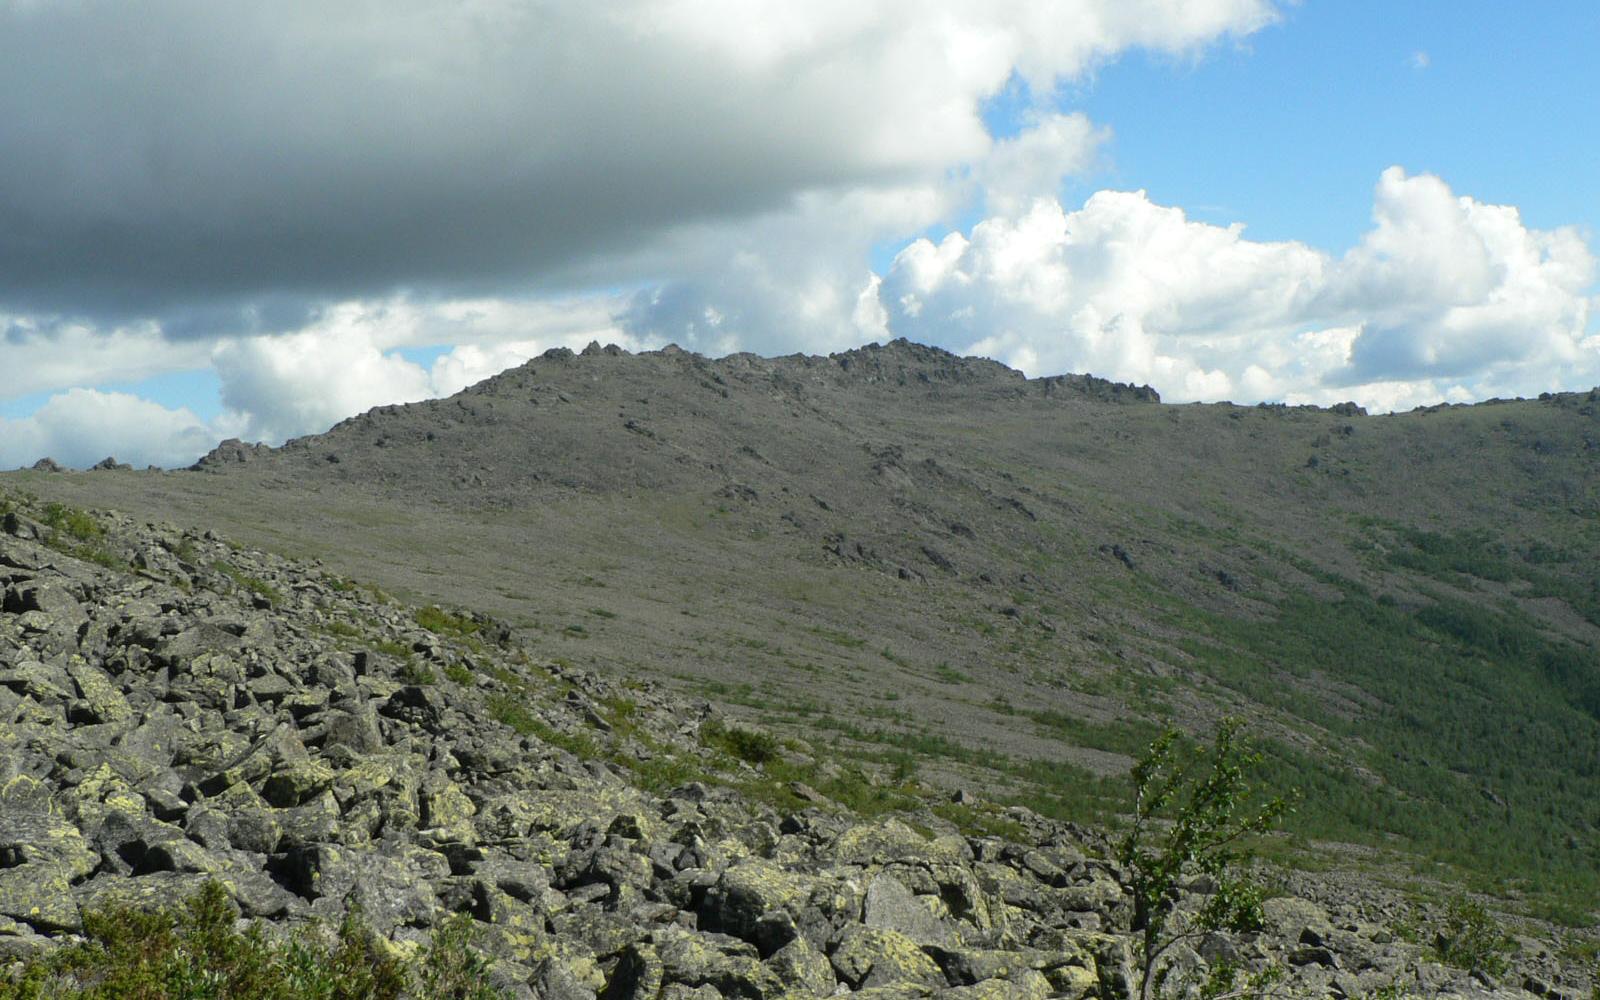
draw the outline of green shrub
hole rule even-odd
[[[1257,931],[1262,925],[1262,890],[1238,865],[1244,841],[1272,830],[1289,808],[1282,798],[1256,803],[1246,776],[1261,760],[1238,740],[1243,722],[1228,718],[1220,724],[1212,747],[1190,743],[1177,729],[1169,729],[1155,739],[1133,769],[1134,795],[1132,824],[1118,848],[1118,860],[1129,869],[1134,907],[1131,929],[1139,936],[1137,948],[1139,992],[1142,1000],[1182,991],[1189,984],[1169,982],[1173,968],[1167,954],[1174,945],[1215,931]],[[1221,962],[1199,987],[1202,996],[1253,996],[1265,993],[1279,975],[1274,969],[1242,978],[1236,969]],[[1178,912],[1179,886],[1204,874],[1215,886],[1199,912],[1191,916]]]
[[[82,543],[99,538],[104,534],[104,530],[91,514],[84,511],[69,507],[56,501],[45,505],[41,521],[54,531],[63,532]]]
[[[486,984],[487,960],[472,948],[471,920],[457,917],[442,924],[420,962],[408,965],[394,956],[353,910],[332,934],[314,925],[281,940],[269,937],[261,923],[235,927],[236,910],[222,886],[213,882],[179,906],[149,914],[124,907],[85,915],[84,940],[0,973],[0,1000],[271,1000],[399,1000],[403,995],[423,1000],[493,1000],[498,994]]]
[[[397,659],[405,659],[410,657],[415,650],[408,644],[389,639],[379,639],[372,645],[375,651]]]
[[[120,572],[128,572],[131,568],[128,562],[105,545],[105,529],[90,513],[53,502],[45,505],[40,514],[40,520],[48,530],[43,540],[46,545],[65,554]]]
[[[437,683],[437,677],[430,667],[413,659],[408,659],[402,666],[398,675],[403,682],[410,685],[427,686]]]
[[[436,929],[429,947],[423,955],[417,970],[415,996],[420,1000],[496,1000],[503,995],[488,984],[485,977],[491,965],[488,959],[475,947],[477,934],[473,919],[463,914],[455,914]]]
[[[724,752],[738,759],[757,766],[764,765],[776,759],[779,754],[779,744],[775,737],[766,732],[739,726],[729,726],[719,720],[714,719],[703,724],[700,730],[700,740],[704,745]]]
[[[1507,955],[1515,949],[1515,943],[1495,919],[1480,903],[1458,896],[1448,904],[1443,925],[1436,934],[1435,948],[1441,960],[1447,964],[1469,971],[1479,971],[1492,975],[1501,975],[1508,967]]]

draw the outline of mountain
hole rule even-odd
[[[447,399],[377,409],[277,449],[226,442],[189,472],[17,472],[0,481],[41,498],[217,530],[418,602],[474,609],[506,621],[539,656],[621,681],[648,681],[932,785],[963,787],[1064,820],[1107,820],[1124,807],[1127,766],[1166,720],[1202,732],[1228,714],[1246,717],[1266,751],[1264,781],[1302,794],[1283,851],[1301,862],[1396,877],[1409,871],[1492,892],[1529,915],[1590,921],[1600,870],[1600,390],[1369,417],[1358,408],[1163,404],[1152,390],[1083,376],[1029,379],[998,364],[900,341],[825,357],[702,357],[674,349],[635,355],[612,348],[551,352]]]

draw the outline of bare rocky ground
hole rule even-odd
[[[51,948],[80,930],[85,909],[168,904],[217,879],[245,915],[285,928],[313,918],[334,919],[353,903],[400,950],[417,946],[448,913],[468,913],[480,924],[496,984],[511,996],[557,998],[963,998],[1122,997],[1130,971],[1126,879],[1096,831],[978,802],[941,810],[941,794],[903,789],[882,808],[888,780],[792,739],[756,766],[721,748],[744,746],[708,704],[683,702],[649,679],[618,680],[542,660],[491,617],[401,605],[312,565],[240,547],[213,534],[8,500],[0,552],[0,965]],[[1542,945],[1528,940],[1507,972],[1494,978],[1439,966],[1406,929],[1432,926],[1439,914],[1377,887],[1306,873],[1283,873],[1263,933],[1202,939],[1184,959],[1197,970],[1222,957],[1288,969],[1287,995],[1353,997],[1391,988],[1427,996],[1575,996],[1589,984]],[[1203,903],[1204,883],[1183,893],[1187,911]],[[863,813],[839,798],[879,804]]]

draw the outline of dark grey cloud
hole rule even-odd
[[[637,251],[686,226],[779,211],[806,195],[935,179],[990,148],[978,105],[1021,72],[1038,92],[1131,45],[1183,51],[1225,34],[1246,34],[1273,20],[1273,0],[993,0],[882,0],[870,4],[781,0],[272,0],[0,0],[0,311],[124,318],[185,312],[248,330],[276,298],[316,302],[399,290],[447,295],[634,280],[618,262],[654,259]]]
[[[470,291],[559,279],[593,256],[626,248],[678,223],[781,205],[799,189],[897,176],[950,154],[951,139],[886,150],[867,136],[896,98],[847,93],[873,62],[820,79],[799,65],[736,66],[731,39],[654,25],[641,5],[402,0],[384,4],[65,1],[0,4],[0,308],[26,312],[126,316],[182,312],[248,327],[249,310],[282,308],[285,298],[329,298],[415,286]]]

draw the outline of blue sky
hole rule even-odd
[[[0,466],[46,454],[84,465],[109,452],[136,463],[180,464],[223,435],[281,442],[375,405],[444,395],[547,348],[599,339],[642,350],[672,341],[698,351],[827,352],[897,335],[997,358],[1035,375],[1072,370],[1154,385],[1169,399],[1357,400],[1375,409],[1581,388],[1600,382],[1596,234],[1600,227],[1599,4],[1248,0],[1000,0],[984,10],[942,1],[807,6],[752,0],[731,20],[716,4],[626,0],[556,9],[512,3],[471,17],[506,18],[490,32],[449,0],[416,0],[413,18],[286,0],[271,19],[195,0],[166,0],[139,15],[112,0],[0,7],[0,219],[0,404]]]
[[[1257,239],[1299,239],[1334,251],[1352,245],[1366,228],[1374,180],[1389,164],[1441,175],[1456,189],[1484,201],[1519,206],[1530,225],[1543,228],[1574,224],[1600,229],[1600,4],[1579,0],[1520,3],[1414,0],[1386,3],[1309,1],[1283,10],[1281,22],[1235,45],[1221,45],[1197,59],[1131,52],[1082,82],[1063,88],[1062,103],[1114,128],[1109,168],[1074,186],[1078,193],[1096,187],[1144,188],[1159,203],[1188,206],[1195,217],[1221,223],[1244,221]]]

